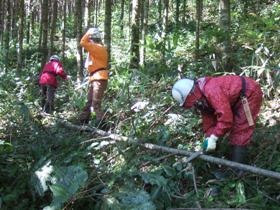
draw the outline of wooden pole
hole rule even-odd
[[[86,131],[94,133],[102,136],[106,136],[114,140],[121,141],[126,141],[131,144],[135,144],[145,148],[147,149],[160,151],[162,152],[169,153],[182,156],[190,156],[194,155],[195,152],[194,152],[183,150],[176,149],[168,147],[161,146],[154,144],[148,143],[144,143],[140,140],[135,138],[131,138],[123,136],[116,134],[109,133],[105,131],[99,129],[86,126],[80,126],[74,125],[66,121],[60,121],[60,123],[69,128],[74,129],[81,131]],[[231,161],[215,157],[208,155],[203,154],[197,157],[198,158],[213,163],[239,169],[245,171],[249,172],[263,176],[274,178],[280,180],[280,173],[278,172],[268,170],[252,166]]]

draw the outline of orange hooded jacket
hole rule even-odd
[[[108,55],[107,48],[105,47],[101,44],[92,42],[90,39],[90,34],[86,33],[82,38],[80,42],[81,46],[86,49],[89,53],[90,59],[92,61],[90,65],[89,63],[88,70],[89,74],[90,72],[90,81],[99,80],[108,80],[109,78],[109,72],[110,71],[106,70],[108,65]],[[104,70],[99,71],[101,70],[100,69],[104,68]],[[97,71],[96,72],[96,73],[93,72]]]

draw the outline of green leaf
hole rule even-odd
[[[163,169],[166,174],[170,177],[172,177],[176,175],[176,170],[172,167],[168,166],[164,165],[166,166],[163,166]]]
[[[237,202],[240,204],[242,204],[246,203],[246,199],[245,192],[244,184],[241,182],[239,182],[236,187],[237,195]]]
[[[158,174],[146,173],[141,173],[140,175],[142,179],[143,179],[145,183],[148,183],[154,185],[165,187],[167,184],[167,180],[162,176]]]
[[[75,193],[79,190],[80,187],[84,186],[88,178],[87,172],[82,169],[81,166],[77,165],[79,166],[60,167],[56,168],[57,167],[53,167],[53,174],[51,179],[51,183],[52,183],[49,187],[51,191],[53,194],[53,199],[52,203],[48,206],[45,207],[44,210],[49,209],[47,210],[51,210],[60,209],[61,205],[76,194]]]
[[[150,195],[146,192],[142,190],[141,191],[137,191],[133,192],[129,191],[120,193],[119,197],[121,201],[120,204],[121,202],[122,209],[133,210],[154,210],[156,209],[155,206],[151,200]]]

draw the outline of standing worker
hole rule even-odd
[[[254,130],[257,117],[261,106],[263,94],[259,85],[257,82],[250,78],[241,76],[221,76],[219,77],[205,77],[197,80],[187,79],[179,79],[174,85],[172,91],[172,96],[180,105],[182,107],[186,109],[195,108],[201,112],[203,123],[203,130],[205,133],[206,138],[203,144],[203,148],[206,152],[215,150],[218,139],[228,133],[229,133],[229,141],[232,146],[232,155],[231,159],[236,162],[242,163],[246,163],[247,146],[250,142]]]
[[[55,92],[58,85],[57,81],[56,76],[60,76],[62,79],[66,80],[70,78],[70,76],[67,76],[61,64],[59,56],[55,55],[52,55],[47,63],[44,65],[43,70],[40,76],[39,83],[41,87],[42,95],[42,104],[43,112],[47,113],[51,113],[54,109],[54,104]]]
[[[90,84],[87,99],[87,103],[80,115],[80,123],[88,123],[90,119],[91,112],[94,111],[96,115],[96,120],[95,124],[99,125],[103,118],[104,113],[102,112],[101,105],[105,90],[106,90],[109,77],[109,71],[107,70],[108,62],[108,54],[107,49],[102,43],[100,31],[96,28],[90,28],[84,35],[81,40],[80,43],[83,48],[88,51],[88,54],[86,62],[86,66],[88,70],[89,76],[89,80]]]

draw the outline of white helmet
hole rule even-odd
[[[49,60],[52,61],[53,60],[60,61],[60,59],[58,55],[52,55]]]
[[[184,106],[183,105],[187,97],[193,88],[194,86],[194,80],[188,79],[179,79],[174,85],[172,89],[172,95],[174,99],[178,102],[180,106]]]
[[[88,34],[89,32],[91,34],[91,38],[94,38],[101,39],[101,34],[98,28],[91,28],[88,30]]]

